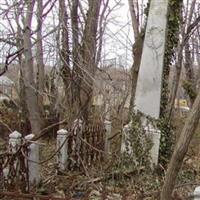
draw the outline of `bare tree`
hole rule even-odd
[[[138,77],[139,69],[142,53],[143,44],[144,36],[144,30],[142,26],[145,26],[141,24],[143,16],[142,16],[140,20],[139,16],[139,12],[140,13],[138,4],[140,3],[138,1],[128,0],[130,13],[131,17],[132,24],[132,28],[134,33],[134,39],[135,41],[133,45],[133,51],[132,49],[133,54],[133,58],[134,60],[131,71],[132,83],[131,91],[130,108],[129,112],[131,113],[133,109],[134,103],[135,94],[136,90],[136,86]],[[143,14],[143,11],[142,12]]]
[[[4,73],[8,70],[9,65],[16,60],[18,61],[19,69],[20,73],[19,74],[19,91],[20,103],[21,107],[20,109],[27,120],[28,117],[31,124],[32,132],[38,134],[42,128],[43,122],[41,118],[42,113],[41,111],[43,106],[44,84],[44,67],[43,56],[44,52],[43,47],[43,42],[42,42],[45,37],[43,35],[42,27],[44,19],[52,8],[52,6],[44,13],[44,8],[48,7],[50,0],[46,1],[44,5],[42,0],[34,1],[22,1],[15,3],[8,3],[8,1],[5,1],[6,8],[1,14],[2,19],[6,19],[3,17],[6,12],[7,17],[6,22],[8,25],[10,31],[9,35],[11,36],[13,43],[9,42],[9,48],[17,52],[13,53],[9,53],[5,62]],[[32,23],[34,19],[38,19],[37,20],[37,26],[35,31],[34,29],[35,24]],[[8,44],[9,39],[3,39],[0,41]],[[36,60],[34,55],[33,50],[36,50]],[[34,61],[35,59],[37,64],[37,70]],[[51,33],[54,31],[50,31],[46,36]],[[36,2],[37,4],[37,8],[35,8]],[[37,18],[36,17],[35,13],[37,13]],[[36,35],[36,38],[33,37]],[[36,75],[36,71],[37,73],[37,78]]]
[[[173,154],[169,164],[164,184],[161,195],[161,200],[168,200],[172,198],[172,194],[175,184],[178,173],[182,165],[183,160],[185,155],[186,154],[191,140],[194,134],[200,118],[200,93],[199,93],[195,101],[188,117],[182,131],[177,143],[175,146]]]
[[[42,31],[43,25],[43,0],[37,0],[37,38],[36,49],[37,47],[36,53],[37,71],[37,82],[38,98],[38,102],[40,110],[40,114],[42,115],[44,111],[43,110],[43,102],[44,84],[44,79],[45,73],[43,57],[44,52],[43,51]]]
[[[195,5],[196,0],[192,0],[191,7],[187,7],[181,10],[187,10],[184,12],[182,12],[182,22],[186,22],[181,24],[180,38],[179,43],[177,48],[176,57],[175,68],[175,72],[173,80],[173,85],[170,93],[169,106],[169,117],[170,119],[172,114],[172,110],[173,110],[177,92],[180,85],[180,79],[183,65],[184,66],[185,66],[186,72],[186,80],[192,83],[192,87],[188,88],[193,91],[190,94],[190,99],[192,103],[197,95],[194,95],[195,91],[194,80],[195,80],[194,75],[195,77],[192,67],[194,61],[192,61],[190,47],[190,39],[193,32],[195,31],[200,19],[199,18],[198,16],[196,17],[192,20],[193,13],[194,13],[193,9]],[[185,64],[184,63],[184,58],[183,54],[185,54]],[[184,85],[187,86],[189,85]]]
[[[72,104],[70,104],[71,100],[71,92],[70,94],[71,88],[71,78],[70,59],[69,40],[69,28],[68,26],[69,20],[67,8],[65,1],[59,0],[59,14],[60,26],[59,35],[61,43],[61,47],[60,52],[59,51],[61,61],[60,72],[65,88],[65,95],[64,104],[66,108],[66,109],[61,115],[62,119],[66,111],[68,112],[68,115],[70,115],[72,106]],[[68,122],[70,118],[69,116],[68,120]]]
[[[37,93],[35,90],[36,86],[36,84],[34,80],[34,71],[32,49],[31,32],[31,28],[33,15],[33,11],[35,3],[35,0],[33,1],[28,1],[26,2],[27,8],[25,19],[24,28],[23,38],[24,58],[23,69],[24,77],[25,91],[26,101],[29,113],[29,117],[31,125],[32,131],[35,134],[39,134],[39,133],[41,129],[41,121],[40,112],[38,104]]]
[[[71,119],[72,119],[79,114],[85,119],[87,120],[90,112],[93,90],[93,84],[95,73],[97,69],[97,66],[101,52],[101,49],[97,54],[97,47],[98,41],[102,38],[103,30],[99,27],[102,23],[105,12],[108,6],[108,1],[103,5],[102,1],[96,1],[88,0],[86,6],[87,10],[86,13],[82,6],[81,1],[76,0],[74,1],[67,1],[70,3],[66,6],[64,1],[60,1],[60,16],[62,19],[62,30],[61,39],[62,43],[61,56],[62,61],[61,74],[63,81],[65,85],[65,93],[66,95],[65,104]],[[70,38],[72,38],[72,48],[68,46]],[[101,22],[99,26],[99,20],[101,14]],[[71,23],[71,32],[69,26],[67,25]],[[67,12],[71,17],[70,21]],[[99,30],[101,32],[98,39]],[[102,14],[100,9],[102,5]],[[100,47],[102,45],[100,41],[99,43]],[[78,16],[78,12],[80,13]]]
[[[199,122],[200,114],[199,110],[200,108],[200,95],[199,90],[197,98],[196,95],[192,96],[188,95],[193,105],[188,117],[187,118],[184,126],[176,144],[168,167],[164,184],[161,194],[161,200],[165,200],[172,199],[172,193],[175,185],[176,179],[183,162],[184,157],[186,154],[191,140],[195,132],[197,126]],[[194,59],[195,55],[194,49],[191,49],[192,45],[190,45],[192,40],[192,35],[198,30],[198,26],[200,18],[199,16],[193,17],[194,9],[197,5],[195,0],[193,0],[188,8],[189,2],[187,0],[186,15],[184,12],[183,18],[185,22],[184,26],[182,28],[182,35],[177,54],[177,62],[175,66],[176,68],[176,79],[173,97],[173,101],[171,105],[171,110],[176,96],[176,94],[180,81],[182,66],[185,66],[185,72],[187,81],[192,82],[193,91],[194,89],[197,94],[197,89],[195,81],[195,76],[193,68]],[[184,58],[184,54],[185,56],[185,61]]]

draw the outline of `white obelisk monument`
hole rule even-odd
[[[162,78],[164,63],[165,45],[166,41],[167,23],[168,0],[151,0],[148,20],[146,29],[142,55],[139,73],[136,90],[135,103],[135,107],[136,111],[142,112],[145,116],[149,116],[155,119],[158,119],[160,114],[160,107],[162,84]],[[158,160],[160,140],[160,131],[150,125],[145,128],[147,134],[151,137],[153,145],[150,154],[151,154],[152,164],[158,165]]]
[[[162,75],[164,62],[165,44],[166,38],[167,20],[168,0],[151,0],[150,8],[149,13],[145,35],[143,50],[139,72],[136,90],[135,101],[135,109],[138,110],[144,114],[154,118],[158,119],[160,114],[160,106],[162,83]]]
[[[135,105],[134,109],[136,112],[139,111],[145,115],[143,116],[149,116],[155,119],[158,119],[160,114],[160,107],[162,84],[162,76],[164,64],[165,45],[166,41],[167,23],[168,0],[151,0],[150,8],[149,13],[145,35],[141,60],[138,78],[134,105]],[[149,135],[152,141],[153,145],[150,154],[151,154],[152,166],[158,164],[159,149],[160,141],[160,130],[150,124],[149,125],[145,124],[146,120],[144,120],[144,127],[147,135]],[[122,141],[121,152],[125,152],[129,153],[131,152],[130,146],[126,147],[130,138],[128,130],[131,128],[131,122],[125,126],[123,133]]]

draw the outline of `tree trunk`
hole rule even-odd
[[[188,41],[185,46],[185,62],[184,66],[186,71],[186,81],[184,89],[185,89],[187,94],[188,94],[190,101],[191,105],[193,104],[196,96],[195,78],[194,74],[193,65],[193,61],[191,55],[190,46],[189,41]]]
[[[182,62],[183,58],[182,53],[183,49],[182,45],[179,45],[178,49],[178,53],[177,57],[178,57],[177,63],[175,65],[175,74],[173,78],[173,82],[172,89],[170,93],[169,108],[169,117],[167,118],[171,119],[172,113],[174,106],[177,93],[180,80],[181,73],[182,69]]]
[[[168,200],[172,199],[172,195],[173,189],[174,188],[177,176],[180,169],[181,168],[184,157],[187,152],[190,142],[193,136],[198,125],[198,124],[200,117],[200,91],[193,105],[182,131],[177,143],[176,143],[172,157],[169,164],[163,188],[162,189],[161,196],[161,200]]]
[[[133,46],[133,53],[134,61],[131,71],[132,72],[131,79],[132,77],[131,86],[131,97],[130,101],[129,118],[133,110],[134,104],[135,95],[137,83],[138,76],[139,70],[141,59],[143,47],[143,40],[144,40],[142,36],[141,37],[141,33],[140,36],[138,36],[136,41],[134,45]]]
[[[73,68],[77,68],[78,61],[79,39],[79,33],[80,31],[78,27],[78,2],[79,4],[78,0],[73,0],[72,4],[71,19],[72,35],[72,47],[73,63]]]
[[[85,22],[85,28],[83,33],[82,44],[81,48],[80,49],[80,54],[79,69],[76,73],[78,77],[77,80],[79,84],[77,85],[79,93],[79,113],[80,111],[82,116],[87,122],[88,118],[91,104],[93,88],[93,80],[97,68],[96,63],[96,54],[97,38],[98,22],[101,3],[101,1],[99,0],[89,0],[89,8],[87,14],[87,18]]]
[[[61,23],[60,32],[60,41],[61,41],[59,54],[61,62],[60,70],[62,79],[64,84],[65,93],[64,100],[63,104],[65,109],[59,114],[62,121],[65,117],[70,125],[73,120],[74,112],[73,110],[74,108],[72,97],[72,73],[70,67],[70,53],[71,55],[69,44],[69,29],[68,25],[69,19],[66,6],[65,1],[61,0],[59,0],[59,19]],[[75,51],[73,51],[73,56],[75,53]],[[74,45],[73,42],[74,42],[73,40],[72,45]]]
[[[79,38],[80,32],[78,18],[79,18],[78,14],[78,10],[79,0],[76,0],[72,1],[72,3],[71,20],[72,34],[72,58],[73,62],[72,73],[71,92],[71,103],[70,108],[72,112],[71,120],[69,121],[73,120],[78,117],[77,114],[79,111],[79,97],[80,99],[79,92],[79,88],[80,81],[77,75],[78,74],[80,74],[81,70],[79,64],[79,55],[80,51]]]
[[[43,105],[44,87],[44,80],[45,72],[43,58],[43,50],[42,33],[42,28],[43,24],[42,20],[43,6],[43,0],[36,0],[38,1],[37,4],[37,23],[38,28],[37,33],[37,50],[36,54],[37,70],[37,81],[38,99],[38,103],[40,110],[40,112],[41,116],[44,112],[43,109]]]
[[[134,34],[135,41],[138,37],[140,37],[139,28],[139,24],[137,19],[136,14],[135,8],[133,0],[128,0],[130,15],[131,15],[132,27]]]
[[[35,0],[30,0],[32,1],[27,1],[27,11],[25,20],[24,33],[23,37],[24,41],[24,62],[23,66],[24,78],[25,89],[26,101],[28,109],[30,122],[31,124],[32,133],[38,135],[41,129],[41,120],[37,97],[36,85],[34,81],[33,62],[32,52],[31,33],[31,27],[33,11]]]
[[[131,114],[134,108],[134,104],[135,96],[136,89],[138,76],[140,65],[143,47],[144,35],[144,31],[142,28],[140,31],[139,27],[143,24],[139,24],[138,12],[138,2],[134,3],[134,1],[132,0],[128,0],[129,7],[129,11],[131,16],[132,28],[133,29],[135,42],[133,46],[133,56],[134,62],[132,66],[131,73],[132,82],[131,87],[131,92],[130,105],[128,117],[130,118],[131,116]]]
[[[25,86],[24,82],[23,63],[22,53],[21,52],[18,56],[18,60],[20,68],[19,69],[19,91],[20,109],[20,132],[24,134],[28,134],[31,130],[30,129],[29,123],[30,124],[29,120],[27,104],[26,101]],[[15,19],[17,25],[16,40],[16,44],[18,51],[23,48],[23,40],[20,38],[23,38],[23,32],[20,26],[19,25],[20,12],[20,8],[18,7],[16,12]]]
[[[88,9],[87,13],[84,17],[84,29],[82,34],[81,25],[79,26],[78,16],[78,12],[79,0],[74,0],[72,3],[71,16],[72,38],[72,67],[70,67],[70,54],[69,50],[70,48],[69,43],[68,20],[67,11],[64,0],[59,0],[59,4],[61,27],[62,32],[61,37],[62,46],[60,55],[62,61],[61,74],[63,81],[65,85],[66,93],[66,97],[65,106],[70,116],[68,115],[69,121],[73,121],[74,118],[81,117],[87,118],[88,114],[89,106],[92,98],[93,86],[93,79],[95,74],[96,68],[96,48],[97,44],[98,22],[101,3],[101,0],[88,0]],[[79,37],[81,34],[83,35],[81,40],[79,43]]]

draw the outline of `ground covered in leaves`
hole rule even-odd
[[[37,193],[44,194],[52,194],[57,197],[65,197],[73,199],[77,199],[98,200],[102,199],[109,200],[128,200],[137,199],[154,200],[159,199],[159,193],[164,180],[165,169],[160,166],[155,171],[148,170],[143,167],[131,170],[131,167],[121,168],[115,164],[117,158],[112,159],[102,164],[101,166],[85,167],[81,170],[58,172],[56,164],[56,158],[48,159],[55,151],[55,141],[51,140],[46,142],[42,149],[42,159],[49,160],[42,165],[42,171],[41,175],[42,179],[41,183],[37,189]],[[189,155],[186,156],[181,172],[179,174],[176,187],[174,194],[174,200],[188,199],[194,190],[195,186],[200,184],[200,155],[191,151]]]

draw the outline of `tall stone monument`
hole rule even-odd
[[[134,106],[135,104],[135,110],[140,112],[144,114],[144,116],[149,116],[155,119],[158,119],[160,114],[160,106],[162,83],[162,77],[164,62],[164,58],[166,38],[167,20],[168,0],[151,0],[150,8],[149,13],[143,46],[143,50],[138,78]],[[152,160],[152,167],[154,163],[156,166],[158,162],[159,149],[160,141],[160,131],[153,127],[150,123],[148,126],[144,118],[144,127],[146,134],[152,139],[153,146],[150,152]],[[129,123],[124,132],[122,142],[121,151],[124,152],[124,149],[129,149],[129,152],[131,152],[129,148],[124,148],[124,146],[127,142],[129,136],[127,131],[131,124]]]
[[[146,115],[150,116],[157,119],[159,118],[160,110],[160,105],[162,82],[162,77],[164,57],[166,36],[167,20],[168,0],[151,0],[150,8],[149,13],[146,30],[140,67],[139,73],[136,90],[135,103],[135,109],[138,110]]]
[[[136,90],[135,103],[135,107],[136,111],[142,112],[145,116],[149,116],[155,119],[158,119],[160,114],[161,88],[162,90],[162,77],[164,62],[165,46],[166,40],[167,18],[168,4],[168,0],[151,0],[149,15],[146,30],[140,67],[137,85]],[[148,125],[145,129],[147,134],[150,136],[153,144],[152,148],[150,152],[152,160],[152,166],[153,164],[157,165],[158,161],[159,150],[160,140],[160,131],[153,127]]]

